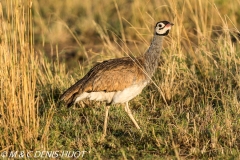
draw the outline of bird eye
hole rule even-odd
[[[161,24],[159,24],[158,27],[162,28],[164,26]]]

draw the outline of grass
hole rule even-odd
[[[240,116],[239,91],[240,43],[237,39],[237,33],[240,26],[240,0],[228,4],[224,0],[196,1],[187,0],[179,2],[169,0],[153,1],[123,1],[119,2],[110,0],[81,2],[77,1],[21,1],[5,0],[0,3],[0,80],[1,84],[0,99],[0,155],[14,151],[88,151],[81,159],[230,159],[238,159],[240,147]],[[87,101],[81,102],[70,109],[58,104],[58,98],[61,93],[84,75],[96,63],[107,59],[132,55],[137,56],[143,54],[150,44],[154,25],[157,21],[167,19],[175,24],[169,36],[165,38],[164,49],[160,56],[161,62],[151,84],[146,87],[141,94],[130,102],[134,116],[142,129],[142,134],[134,126],[121,105],[113,106],[110,110],[109,124],[105,141],[100,142],[104,118],[104,103]]]

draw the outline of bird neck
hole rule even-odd
[[[158,65],[159,60],[159,56],[162,49],[162,45],[164,37],[162,36],[157,35],[155,34],[152,41],[150,46],[146,53],[144,54],[145,64],[145,69],[148,75],[148,76],[152,77]]]

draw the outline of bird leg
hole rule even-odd
[[[125,110],[132,121],[136,127],[137,129],[141,129],[140,128],[133,116],[128,104],[128,102],[126,102],[125,109]]]
[[[105,111],[105,117],[103,131],[103,139],[106,135],[107,128],[108,116],[110,106],[108,104],[105,108],[106,113]]]

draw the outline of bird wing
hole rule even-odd
[[[130,58],[128,57],[126,58],[114,59],[106,61],[103,62],[96,66],[89,72],[89,76],[84,77],[85,81],[83,82],[85,82],[82,86],[82,91],[85,92],[97,92],[102,91],[109,92],[120,91],[132,85],[144,80],[145,76],[143,72],[137,63]]]

